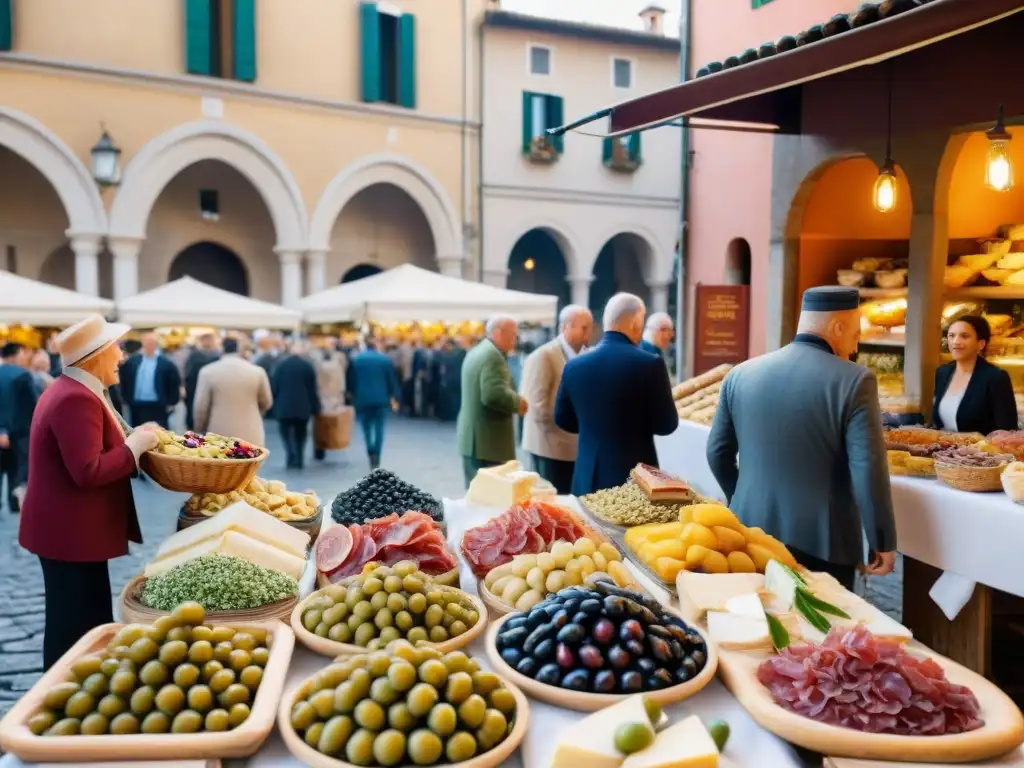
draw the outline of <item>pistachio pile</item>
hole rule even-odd
[[[620,525],[631,526],[653,523],[666,523],[678,520],[680,512],[684,507],[701,501],[701,497],[694,492],[692,501],[678,502],[662,502],[652,503],[635,483],[630,481],[620,486],[598,491],[580,498],[589,511],[604,521]]]
[[[298,594],[298,584],[294,579],[277,571],[260,566],[241,558],[223,555],[206,555],[188,561],[146,581],[141,600],[147,607],[170,612],[183,602],[196,602],[208,611],[232,611],[256,608]]]

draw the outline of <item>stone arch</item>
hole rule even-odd
[[[631,235],[644,243],[647,252],[642,259],[641,266],[645,280],[649,284],[669,282],[672,278],[675,261],[675,252],[672,244],[665,245],[648,227],[630,222],[606,227],[599,238],[595,238],[596,247],[593,251],[593,261],[591,269],[595,266],[598,256],[603,248],[614,238],[620,235]]]
[[[178,252],[169,265],[167,278],[168,282],[187,276],[218,288],[240,295],[251,296],[251,279],[248,266],[240,255],[230,248],[214,240],[202,240],[190,244]]]
[[[309,232],[310,248],[314,251],[326,251],[330,249],[331,235],[336,221],[345,205],[364,189],[377,184],[392,184],[410,196],[421,209],[430,227],[439,264],[445,259],[462,258],[462,249],[459,221],[455,209],[443,187],[424,167],[400,155],[394,154],[379,154],[369,156],[347,166],[330,181],[322,194],[312,217]]]
[[[561,223],[546,219],[529,220],[525,225],[517,227],[511,230],[512,234],[493,255],[495,269],[498,265],[501,258],[500,268],[505,269],[513,250],[523,237],[532,231],[537,230],[542,231],[553,239],[561,252],[565,262],[566,274],[568,279],[589,274],[582,269],[579,261],[581,251],[577,237]]]
[[[264,200],[273,222],[277,238],[277,251],[306,251],[307,214],[300,190],[292,174],[277,154],[257,136],[237,126],[220,121],[198,121],[174,128],[148,142],[133,158],[126,169],[111,211],[110,232],[112,237],[144,238],[152,207],[167,184],[184,169],[203,160],[216,160],[232,166],[250,181]]]
[[[64,206],[69,224],[68,236],[81,235],[103,236],[107,230],[107,218],[102,199],[88,169],[57,135],[40,122],[24,113],[0,106],[0,144],[22,157],[40,171],[52,186]]]

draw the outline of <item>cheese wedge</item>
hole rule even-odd
[[[708,631],[713,642],[720,648],[726,650],[758,650],[772,647],[767,619],[762,611],[760,618],[726,612],[710,611],[706,614]]]
[[[188,549],[209,540],[216,540],[229,531],[235,531],[295,556],[304,559],[310,538],[308,534],[240,501],[227,507],[211,518],[172,535],[166,539],[158,549],[154,562]]]
[[[227,531],[218,539],[209,539],[191,547],[150,563],[143,573],[148,578],[166,572],[183,563],[200,556],[214,554],[238,557],[267,568],[278,571],[298,580],[305,567],[305,560],[258,540],[235,531]]]
[[[653,744],[647,749],[629,756],[622,764],[622,768],[719,768],[719,754],[713,740],[699,717],[691,716],[658,734]]]
[[[470,503],[486,506],[505,508],[524,502],[530,498],[533,485],[540,478],[537,473],[523,470],[522,465],[517,461],[509,461],[502,465],[480,469],[471,482],[466,498]]]
[[[764,586],[764,576],[755,573],[715,574],[698,573],[684,570],[679,573],[676,581],[681,613],[684,619],[692,623],[702,623],[708,610],[724,611],[727,601],[735,597],[755,593]]]
[[[761,620],[765,619],[764,607],[758,594],[754,593],[736,596],[726,601],[725,606],[725,610],[729,613],[747,617],[754,619]]]
[[[612,706],[590,715],[563,732],[549,768],[619,768],[626,757],[614,746],[614,734],[619,726],[631,722],[650,723],[642,696],[635,695]]]

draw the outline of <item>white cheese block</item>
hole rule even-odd
[[[698,716],[691,716],[658,734],[652,746],[647,749],[629,756],[622,764],[622,768],[718,768],[719,754],[713,740]]]
[[[189,560],[205,555],[215,554],[238,557],[267,568],[278,571],[298,580],[305,567],[305,559],[286,552],[236,531],[227,531],[219,539],[208,539],[187,549],[178,551],[172,555],[155,561],[147,565],[144,574],[147,578],[163,573]]]
[[[531,496],[531,492],[534,482],[540,477],[537,473],[524,471],[519,461],[511,461],[502,465],[480,469],[471,482],[466,498],[470,503],[491,507],[506,508],[527,501]]]
[[[703,623],[705,615],[709,610],[723,611],[727,602],[734,597],[755,593],[764,586],[764,576],[754,573],[707,574],[681,570],[676,581],[678,597],[683,618],[692,623]]]
[[[614,745],[614,735],[617,728],[626,723],[635,722],[650,723],[642,696],[635,695],[612,706],[590,715],[564,731],[558,743],[550,768],[617,768],[622,765],[625,757]]]
[[[728,612],[710,611],[706,614],[708,631],[713,642],[720,648],[727,650],[753,650],[772,647],[767,619],[762,611],[760,618]]]
[[[304,559],[310,538],[308,534],[240,501],[227,507],[209,519],[174,534],[166,539],[158,549],[154,562],[194,546],[206,540],[216,540],[229,531],[235,531],[274,547],[285,552]]]
[[[773,608],[776,613],[782,613],[792,609],[796,593],[801,584],[795,575],[791,571],[776,560],[770,560],[765,569],[765,577],[764,584],[765,588],[773,597]]]
[[[725,610],[729,613],[748,617],[754,619],[761,620],[765,619],[764,607],[758,594],[754,593],[736,596],[726,601],[725,606]]]

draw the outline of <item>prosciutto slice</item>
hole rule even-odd
[[[925,736],[964,733],[984,726],[978,700],[969,688],[949,682],[942,668],[932,659],[913,656],[897,642],[876,638],[862,624],[849,629],[833,628],[820,646],[796,645],[761,663],[758,669],[758,680],[769,689],[776,704],[788,710],[827,724],[873,733]]]
[[[333,567],[333,562],[325,559],[322,564],[318,559],[318,568],[334,582],[359,574],[367,563],[375,561],[389,566],[405,560],[415,561],[420,570],[429,575],[440,575],[458,566],[455,557],[448,547],[443,532],[430,516],[416,511],[410,511],[401,515],[394,514],[358,525],[348,526],[352,537],[352,546],[348,556],[340,566]]]

